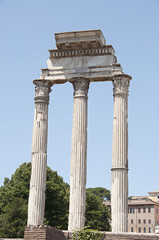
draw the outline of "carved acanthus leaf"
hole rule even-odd
[[[74,96],[87,96],[89,87],[89,83],[90,83],[88,79],[82,78],[78,78],[76,79],[71,83],[73,83],[74,91]]]
[[[127,94],[128,96],[129,88],[129,84],[130,80],[127,78],[118,77],[114,79],[113,82],[113,87],[114,85],[113,91],[114,95],[117,94]]]
[[[50,88],[51,86],[49,82],[47,81],[41,81],[41,80],[34,83],[36,84],[35,91],[35,97],[49,97],[49,93],[51,92],[51,88]]]

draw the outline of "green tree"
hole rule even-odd
[[[0,238],[19,238],[23,237],[25,228],[27,223],[27,207],[28,203],[29,189],[31,170],[31,163],[23,163],[15,172],[10,179],[6,178],[4,179],[4,183],[2,187],[0,187]],[[58,228],[63,229],[67,229],[68,221],[69,197],[69,185],[63,181],[63,178],[59,176],[56,171],[52,171],[48,166],[47,170],[46,193],[45,216],[44,220],[44,224],[52,226]],[[109,222],[110,216],[109,210],[102,203],[101,199],[93,194],[87,192],[86,205],[86,225],[93,229],[102,230],[110,230],[110,226]]]
[[[24,230],[26,226],[27,218],[27,208],[29,192],[29,188],[31,171],[31,163],[23,163],[15,172],[12,176],[10,181],[7,177],[4,180],[4,185],[0,189],[0,237],[23,237],[24,233]],[[62,177],[58,176],[57,172],[53,171],[48,167],[47,170],[46,195],[45,216],[44,223],[54,227],[63,229],[67,229],[68,216],[69,196],[69,185],[64,182]]]
[[[68,184],[64,182],[62,177],[58,176],[57,172],[53,171],[48,167],[47,172],[46,192],[46,196],[45,215],[45,224],[48,225],[61,229],[67,229],[68,221],[69,198],[69,186]]]
[[[103,199],[110,200],[110,190],[106,190],[108,189],[101,187],[97,187],[95,188],[88,188],[87,191],[88,192],[93,194]]]
[[[16,237],[23,237],[25,226],[26,228],[27,218],[27,203],[29,191],[29,182],[31,166],[28,164],[24,163],[18,168],[12,176],[11,181],[7,178],[4,179],[4,184],[0,189],[0,236],[3,237],[13,238]]]
[[[10,181],[8,178],[5,178],[4,180],[4,184],[1,188],[0,186],[0,214],[5,213],[5,209],[8,204],[13,202],[15,198],[21,198],[25,200],[26,204],[27,204],[29,193],[29,188],[31,169],[31,164],[29,163],[23,163],[15,172],[12,176]]]
[[[0,216],[0,235],[1,237],[14,238],[18,238],[23,237],[24,233],[24,228],[26,227],[27,221],[27,203],[24,199],[20,198],[14,198],[14,200],[10,202],[9,201],[5,207],[4,206],[3,212]]]
[[[111,230],[110,223],[110,212],[108,208],[104,205],[99,197],[87,191],[86,212],[86,220],[85,225],[86,225],[88,229],[94,229],[100,231],[109,231]]]

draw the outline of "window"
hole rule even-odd
[[[158,225],[158,219],[156,222],[156,225]]]
[[[133,227],[131,227],[131,232],[133,232]]]
[[[133,219],[131,219],[131,224],[133,224]]]
[[[141,224],[141,219],[138,219],[138,223]]]
[[[134,208],[130,208],[129,212],[132,213],[134,213]]]
[[[144,207],[143,209],[143,213],[146,213],[146,209]]]
[[[137,229],[139,230],[139,233],[141,233],[141,228]]]
[[[149,218],[148,223],[151,224],[151,219],[150,220]]]
[[[146,233],[146,228],[144,228],[144,233]]]
[[[139,207],[138,209],[138,213],[141,213],[141,209]]]
[[[151,233],[151,228],[149,228],[149,233]]]
[[[143,222],[143,224],[146,224],[146,219],[144,219]]]
[[[148,213],[151,213],[151,208],[149,206],[148,211]]]
[[[158,207],[156,210],[156,214],[158,214]]]

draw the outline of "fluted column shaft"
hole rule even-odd
[[[49,94],[51,91],[50,86],[51,86],[49,82],[42,80],[34,81],[35,87],[35,109],[33,129],[32,146],[32,156],[31,160],[32,164],[30,187],[28,207],[28,221],[27,225],[30,226],[30,225],[34,226],[43,225],[44,214],[45,206],[45,198],[46,182],[47,160],[47,144],[48,122],[48,114]]]
[[[89,85],[89,80],[82,78],[73,80],[74,94],[73,117],[72,141],[71,156],[70,184],[70,196],[69,217],[69,221],[68,230],[72,232],[72,231],[76,229],[80,229],[84,227],[85,219],[86,197],[86,181],[87,159],[87,97]]]
[[[112,157],[112,172],[111,193],[111,201],[112,223],[112,232],[128,232],[128,120],[127,122],[128,114],[128,95],[129,79],[124,76],[114,78],[113,82],[114,90],[113,88],[114,96],[114,109],[113,130],[113,134]]]

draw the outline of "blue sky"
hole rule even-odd
[[[55,49],[54,33],[59,32],[82,30],[101,29],[106,39],[106,43],[114,47],[118,61],[123,66],[123,71],[133,77],[130,85],[129,108],[129,195],[145,195],[148,191],[159,190],[158,178],[159,166],[159,157],[158,153],[159,145],[159,109],[158,105],[159,87],[159,0],[110,0],[82,0],[78,1],[72,0],[68,1],[38,0],[0,0],[0,77],[1,89],[0,98],[1,108],[0,131],[0,184],[1,186],[5,177],[10,177],[21,163],[31,161],[31,148],[34,108],[34,88],[32,81],[40,76],[40,69],[47,67],[46,62],[49,56],[48,49]],[[113,124],[113,89],[111,81],[103,83],[92,83],[89,90],[88,109],[88,142],[87,187],[96,187],[101,186],[110,189],[111,185],[112,128]],[[48,165],[60,175],[69,183],[71,144],[73,97],[73,86],[68,83],[63,85],[56,85],[52,87],[52,92],[50,97],[49,114],[48,159]]]

